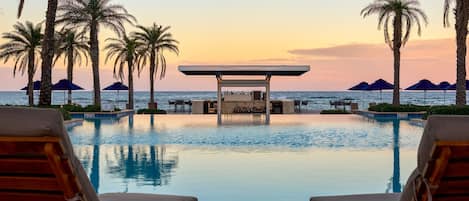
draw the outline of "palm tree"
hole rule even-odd
[[[17,18],[20,18],[21,17],[24,5],[24,0],[20,0],[17,13]]]
[[[129,89],[128,96],[128,104],[127,109],[133,109],[134,105],[134,100],[133,95],[134,91],[133,82],[133,73],[136,69],[140,72],[141,69],[138,61],[140,58],[141,52],[141,48],[142,44],[137,41],[135,37],[131,37],[124,35],[122,39],[118,39],[112,38],[105,40],[110,42],[105,47],[107,54],[105,61],[106,62],[111,59],[114,59],[114,76],[119,78],[123,81],[125,69],[125,64],[127,64],[128,80],[128,85]]]
[[[444,7],[444,26],[446,27],[450,26],[449,18],[450,12],[454,10],[456,21],[455,24],[456,33],[457,49],[457,76],[456,101],[456,105],[463,106],[461,105],[466,105],[466,58],[467,48],[466,41],[468,32],[469,10],[469,3],[465,0],[445,0]],[[453,10],[453,4],[456,3],[455,7]]]
[[[158,67],[161,67],[160,72],[160,79],[164,78],[166,70],[166,59],[164,53],[164,49],[174,53],[178,54],[179,50],[177,46],[178,42],[172,38],[172,34],[168,32],[171,27],[164,27],[154,24],[149,27],[139,26],[136,27],[140,30],[134,34],[138,41],[145,45],[145,50],[147,57],[142,58],[143,66],[148,60],[150,64],[149,68],[150,74],[150,99],[149,108],[152,109],[155,107],[154,90],[154,80],[157,75],[158,71]]]
[[[34,75],[36,71],[36,64],[39,58],[43,36],[41,24],[34,25],[32,22],[28,21],[24,23],[18,23],[14,25],[14,31],[2,34],[2,38],[8,41],[0,47],[0,59],[6,63],[12,58],[15,62],[14,68],[13,72],[14,76],[19,72],[23,75],[27,70],[28,80],[28,101],[30,106],[34,106],[33,81]]]
[[[376,0],[361,11],[361,15],[364,17],[374,14],[378,14],[378,27],[384,29],[384,33],[385,41],[393,51],[394,55],[394,82],[393,101],[393,105],[400,105],[400,61],[401,55],[400,50],[402,46],[404,46],[409,39],[411,31],[414,25],[417,25],[417,31],[420,36],[421,32],[421,19],[427,24],[428,22],[426,14],[419,8],[420,3],[416,0]],[[392,22],[393,36],[392,40],[389,33],[390,27],[390,23]]]
[[[54,33],[55,35],[56,13],[58,4],[58,0],[48,0],[48,7],[46,13],[44,40],[43,41],[42,49],[41,80],[40,96],[39,105],[42,106],[51,106],[51,88],[52,84],[51,80],[52,76],[52,69],[55,47],[55,38]]]
[[[87,66],[88,60],[88,52],[89,50],[88,41],[85,36],[84,37],[85,32],[78,32],[74,30],[68,29],[64,29],[58,33],[59,37],[58,38],[57,49],[55,63],[59,58],[63,57],[64,61],[67,65],[67,79],[71,82],[73,82],[73,74],[74,64],[78,63],[78,65],[82,65],[82,61],[85,60]],[[70,89],[68,92],[68,104],[71,104],[72,102],[71,98],[72,92]]]
[[[90,45],[90,51],[93,74],[94,96],[94,104],[100,107],[101,103],[100,87],[99,66],[99,44],[98,35],[100,26],[103,26],[112,30],[120,36],[125,32],[124,25],[125,22],[132,23],[136,21],[134,17],[128,13],[124,7],[120,5],[111,4],[109,0],[65,0],[63,4],[58,7],[61,12],[58,23],[64,23],[65,25],[74,27],[79,26],[84,28],[84,30],[89,31]]]

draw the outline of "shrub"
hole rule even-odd
[[[96,105],[89,105],[83,108],[83,112],[101,112],[101,107]]]
[[[469,115],[469,106],[458,106],[452,105],[450,106],[433,106],[428,109],[427,113],[424,118],[426,119],[428,116],[433,115]]]
[[[67,111],[72,112],[84,112],[84,108],[80,105],[63,105],[63,107],[61,107]]]
[[[323,110],[319,113],[322,114],[351,114],[351,112],[344,110],[338,109],[334,109],[336,110]]]
[[[164,110],[154,109],[139,109],[137,112],[137,114],[166,114],[168,113]]]
[[[380,104],[373,106],[369,107],[369,111],[382,112],[424,112],[428,110],[429,108],[429,106],[423,106],[408,104],[410,105],[403,105],[395,106],[391,104],[383,103],[384,104]]]

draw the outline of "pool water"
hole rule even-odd
[[[399,192],[416,164],[416,151],[423,128],[412,125],[409,121],[385,119],[377,120],[354,115],[338,116],[312,115],[277,115],[272,116],[270,125],[263,125],[263,116],[224,116],[224,125],[218,126],[214,115],[167,115],[161,116],[136,115],[115,120],[105,119],[85,120],[82,126],[72,127],[69,131],[76,152],[98,193],[115,192],[137,192],[167,194],[189,195],[198,197],[200,201],[307,201],[310,196],[367,193],[382,193]]]

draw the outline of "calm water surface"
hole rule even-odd
[[[307,201],[311,195],[328,195],[366,193],[400,192],[411,171],[416,165],[416,150],[423,129],[412,125],[408,121],[386,120],[375,120],[353,115],[348,116],[294,115],[273,116],[271,125],[261,125],[263,116],[224,116],[226,125],[216,126],[216,116],[183,115],[147,116],[137,115],[116,120],[87,120],[82,125],[69,130],[76,152],[88,173],[93,184],[99,193],[112,192],[136,192],[189,195],[197,196],[201,201],[237,201],[241,200],[270,201]]]

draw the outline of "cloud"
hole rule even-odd
[[[359,43],[355,44],[348,44],[329,47],[321,48],[299,49],[294,49],[287,52],[293,55],[309,58],[322,59],[368,59],[366,60],[375,59],[392,59],[392,50],[385,44],[370,44]],[[401,48],[402,59],[423,60],[433,59],[448,58],[455,55],[455,49],[456,49],[454,40],[450,39],[434,39],[436,40],[431,40],[409,41],[407,45]]]

